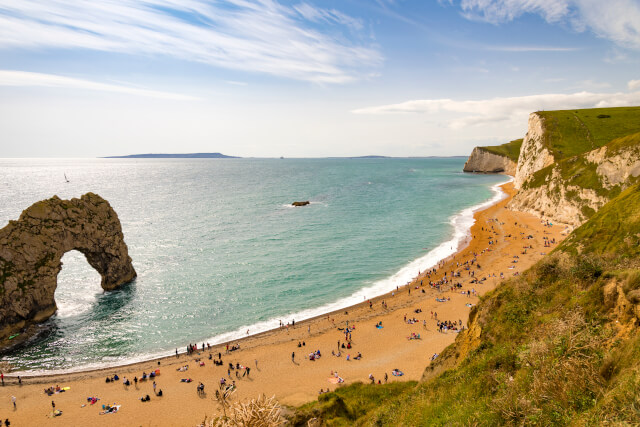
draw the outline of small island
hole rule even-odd
[[[230,156],[219,153],[179,153],[175,154],[157,153],[158,154],[151,153],[146,154],[136,154],[120,156],[107,156],[102,158],[160,158],[164,159],[169,158],[241,158],[236,156]]]
[[[305,206],[310,204],[310,201],[306,200],[308,201],[296,201],[292,203],[292,206],[299,207],[301,206]]]

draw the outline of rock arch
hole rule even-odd
[[[44,321],[54,314],[57,308],[54,297],[58,274],[62,267],[61,258],[68,251],[77,250],[85,255],[88,262],[101,276],[101,285],[104,290],[112,290],[134,279],[136,275],[123,235],[120,222],[116,213],[105,199],[93,193],[87,193],[79,199],[62,200],[56,196],[36,203],[24,210],[18,221],[12,221],[0,231],[0,340],[31,324]]]

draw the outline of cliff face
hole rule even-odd
[[[463,170],[490,173],[503,172],[514,176],[514,187],[519,190],[510,203],[511,209],[532,213],[550,221],[564,223],[575,227],[581,225],[610,200],[640,179],[640,115],[640,109],[636,108],[533,112],[529,117],[527,134],[524,139],[493,147],[475,147]]]
[[[551,222],[557,222],[577,227],[587,220],[589,215],[599,209],[608,202],[609,198],[599,194],[595,189],[583,188],[577,185],[568,185],[557,170],[552,170],[549,180],[539,187],[522,189],[517,193],[509,204],[509,208],[520,211],[531,213]]]
[[[89,263],[101,276],[101,285],[104,290],[111,290],[134,279],[136,275],[123,236],[118,216],[106,200],[93,193],[87,193],[79,199],[61,200],[56,196],[34,204],[23,212],[18,221],[12,221],[0,231],[0,340],[32,323],[42,322],[54,314],[57,308],[54,298],[58,274],[62,268],[61,258],[68,251],[77,250],[85,255]]]
[[[544,123],[542,117],[535,113],[532,113],[529,118],[528,125],[528,130],[523,142],[521,148],[514,180],[514,187],[519,190],[523,183],[529,179],[535,172],[554,163],[554,158],[549,151],[544,145]]]
[[[610,200],[622,191],[637,182],[640,175],[640,133],[633,134],[615,139],[602,147],[552,163],[553,158],[541,142],[544,135],[540,133],[540,122],[534,119],[529,121],[530,127],[522,149],[516,177],[520,192],[511,201],[509,207],[516,210],[532,213],[550,221],[564,223],[576,227],[582,224]]]
[[[475,147],[464,166],[463,171],[468,172],[491,173],[503,173],[514,176],[516,172],[516,163],[507,157],[492,153],[480,147]]]

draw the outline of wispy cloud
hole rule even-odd
[[[436,99],[414,100],[396,104],[362,108],[351,112],[358,114],[396,114],[400,113],[439,114],[453,113],[454,118],[449,120],[447,124],[451,127],[457,129],[482,124],[487,124],[510,120],[521,121],[526,118],[528,114],[534,111],[564,109],[627,106],[640,104],[640,92],[620,93],[602,93],[581,92],[570,94],[545,94],[514,97],[503,97],[481,100],[468,100]]]
[[[217,67],[270,74],[275,76],[319,83],[342,83],[359,79],[381,64],[383,59],[377,47],[365,45],[341,35],[322,31],[310,24],[315,20],[322,19],[348,27],[350,32],[363,30],[358,20],[334,10],[329,11],[301,5],[296,9],[279,3],[275,0],[230,0],[213,2],[204,0],[138,0],[70,2],[63,0],[24,0],[14,1],[0,0],[0,49],[42,49],[47,48],[70,49],[83,49],[140,55],[170,56],[179,59],[209,64]]]
[[[511,52],[561,52],[576,51],[580,49],[573,47],[566,47],[544,46],[497,46],[486,45],[481,48],[492,51]]]
[[[248,84],[247,82],[237,81],[230,80],[226,80],[225,83],[232,85],[239,86],[248,86]]]
[[[640,89],[640,80],[631,80],[628,82],[628,86],[629,90],[633,90]]]
[[[57,75],[20,71],[8,70],[0,70],[0,86],[31,86],[74,89],[89,90],[118,93],[146,97],[177,100],[194,100],[198,98],[181,94],[152,90],[109,84],[74,78]]]
[[[314,7],[306,3],[301,3],[301,4],[293,6],[296,11],[303,17],[308,20],[314,22],[320,22],[344,25],[354,30],[361,31],[364,27],[363,22],[359,19],[354,18],[338,11],[334,9],[323,9]]]
[[[524,14],[536,14],[541,16],[549,23],[556,23],[569,25],[577,31],[581,32],[589,29],[599,37],[611,40],[619,45],[640,50],[640,3],[635,0],[610,0],[606,1],[586,0],[461,0],[460,5],[463,16],[469,19],[483,21],[495,24],[511,21]]]

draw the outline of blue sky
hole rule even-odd
[[[87,157],[154,152],[215,152],[248,157],[303,157],[377,155],[402,156],[467,155],[475,145],[499,144],[525,135],[528,113],[538,110],[640,105],[640,0],[323,0],[130,0],[89,2],[54,0],[0,0],[0,130],[3,157]]]

